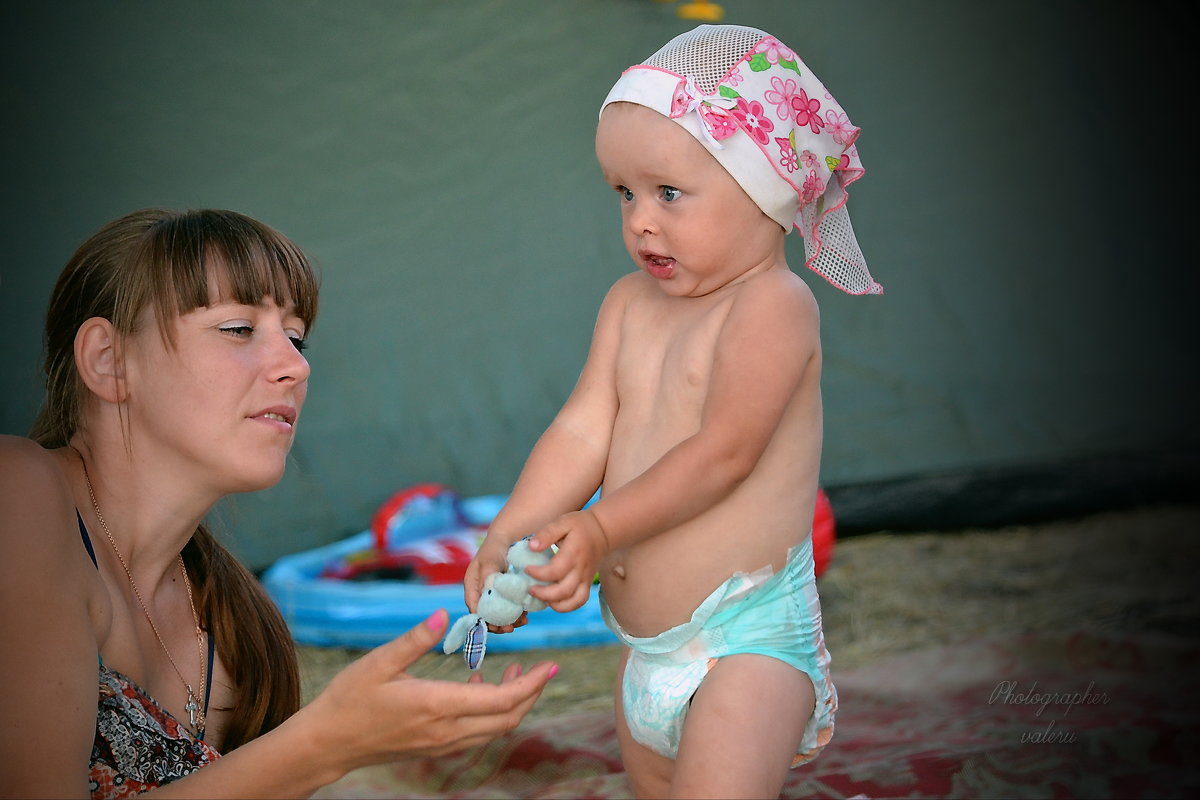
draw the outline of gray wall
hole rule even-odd
[[[315,258],[323,274],[322,310],[310,351],[314,376],[291,467],[280,487],[230,503],[220,513],[238,551],[253,565],[360,530],[387,495],[415,481],[445,482],[467,495],[508,491],[525,456],[574,383],[603,291],[630,266],[619,239],[617,206],[594,166],[591,143],[597,105],[619,72],[693,24],[677,19],[673,5],[641,0],[414,0],[410,2],[138,2],[14,6],[4,27],[5,188],[0,271],[0,373],[4,381],[0,433],[25,433],[40,400],[37,354],[42,313],[53,279],[76,245],[101,223],[140,206],[228,207],[256,216],[290,235]],[[1151,6],[1126,20],[1120,6],[1059,2],[781,2],[726,0],[727,20],[766,28],[797,49],[864,130],[859,144],[868,175],[851,189],[854,226],[885,296],[850,299],[808,274],[823,309],[827,427],[823,482],[830,485],[1141,449],[1198,438],[1179,412],[1191,393],[1195,336],[1184,324],[1187,280],[1177,259],[1183,212],[1171,203],[1188,143],[1171,132],[1185,115],[1172,95],[1183,56],[1151,46],[1184,29],[1183,12]]]

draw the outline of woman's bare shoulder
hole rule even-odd
[[[48,463],[52,463],[51,452],[27,437],[0,434],[0,460],[15,458],[43,459]]]
[[[48,494],[69,495],[69,488],[58,456],[28,438],[8,435],[0,435],[0,490],[6,493],[33,492],[37,495]],[[28,497],[30,501],[36,498]]]
[[[89,559],[76,526],[71,484],[66,473],[69,463],[61,451],[47,450],[27,439],[0,436],[0,601],[7,613],[0,615],[0,682],[7,693],[2,699],[5,723],[0,729],[0,747],[15,768],[4,775],[12,796],[30,796],[35,793],[66,797],[86,789],[86,764],[95,729],[97,656],[101,639],[96,622],[104,590],[101,577]]]
[[[0,436],[0,546],[6,554],[13,555],[18,551],[32,548],[54,550],[66,541],[65,532],[71,532],[73,501],[70,487],[59,456],[24,437]]]

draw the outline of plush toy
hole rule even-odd
[[[546,609],[546,603],[528,594],[529,586],[545,583],[534,579],[525,573],[525,567],[548,563],[552,556],[550,550],[536,552],[530,549],[528,538],[512,544],[507,555],[508,566],[506,572],[487,575],[475,613],[462,616],[451,626],[443,644],[443,653],[450,654],[462,647],[468,668],[475,671],[481,665],[486,651],[487,624],[502,626],[512,624],[525,612]]]

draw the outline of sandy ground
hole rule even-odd
[[[826,638],[836,672],[871,663],[885,655],[984,636],[1043,631],[1094,629],[1159,632],[1200,637],[1200,601],[1192,587],[1200,549],[1200,506],[1172,506],[1100,514],[1075,520],[986,530],[894,534],[884,531],[839,540],[829,569],[819,580]],[[493,681],[512,660],[528,665],[553,659],[562,667],[528,718],[612,708],[612,681],[620,649],[616,645],[488,655],[483,668],[488,679]],[[301,646],[299,653],[305,700],[315,695],[340,668],[363,651]],[[427,654],[409,670],[416,676],[461,680],[467,675],[460,655]]]

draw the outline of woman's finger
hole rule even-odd
[[[508,714],[521,707],[531,707],[548,682],[558,670],[558,666],[552,662],[543,662],[532,668],[526,673],[503,680],[500,684],[485,684],[481,686],[463,685],[463,688],[477,690],[477,694],[472,698],[473,704],[465,707],[469,716],[484,717]]]

